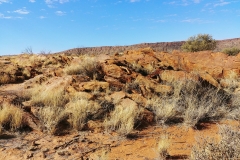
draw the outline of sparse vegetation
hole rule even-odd
[[[222,52],[230,56],[234,56],[238,54],[239,52],[240,54],[240,49],[238,48],[227,48],[222,51]]]
[[[137,106],[132,106],[134,105],[127,106],[117,105],[114,110],[111,114],[109,118],[106,119],[104,123],[105,127],[108,131],[116,131],[122,135],[127,135],[134,129],[134,125],[137,119],[141,112],[141,109],[138,109]]]
[[[162,98],[158,97],[154,97],[150,99],[149,99],[147,103],[147,107],[151,110],[152,110],[155,115],[155,121],[159,124],[164,124],[169,121],[176,118],[178,115],[178,111],[177,101],[173,99]]]
[[[146,108],[150,109],[155,115],[155,119],[158,124],[164,124],[173,122],[178,121],[182,121],[185,126],[191,127],[195,127],[199,122],[217,120],[226,117],[228,112],[229,114],[231,110],[228,106],[229,97],[230,98],[228,94],[218,90],[210,86],[203,86],[200,82],[188,81],[183,82],[178,85],[174,85],[174,93],[171,95],[165,96],[167,95],[156,97],[149,98]]]
[[[170,141],[167,134],[165,134],[161,136],[158,142],[157,147],[157,152],[159,156],[158,158],[163,160],[166,159],[169,154],[168,151],[170,145]]]
[[[210,80],[202,78],[200,74],[192,74],[190,67],[196,64],[193,62],[189,62],[187,58],[178,60],[174,56],[172,61],[164,61],[166,54],[160,56],[155,54],[151,58],[156,58],[154,62],[147,64],[138,58],[134,59],[137,54],[126,53],[130,58],[124,58],[124,54],[108,60],[103,64],[100,64],[95,57],[87,55],[74,56],[70,58],[63,55],[59,55],[55,57],[51,55],[35,55],[23,54],[8,61],[18,67],[12,75],[7,74],[7,72],[0,73],[0,84],[4,83],[15,82],[13,75],[30,77],[35,76],[35,78],[26,82],[13,92],[11,87],[15,87],[15,84],[6,90],[2,87],[4,91],[0,90],[0,139],[2,133],[6,131],[16,131],[24,125],[30,125],[34,122],[33,129],[34,131],[34,125],[41,125],[40,129],[54,135],[60,135],[64,131],[77,133],[73,140],[59,145],[64,147],[69,146],[74,148],[72,144],[76,142],[87,143],[98,147],[91,150],[82,150],[80,145],[78,146],[82,153],[86,155],[92,151],[96,153],[102,149],[113,146],[119,146],[116,141],[109,142],[116,135],[134,139],[143,136],[140,141],[151,139],[156,140],[155,129],[162,133],[167,128],[173,129],[177,123],[180,127],[189,129],[192,132],[200,131],[206,122],[217,121],[224,119],[232,119],[236,121],[240,120],[240,82],[238,69],[220,69],[220,74],[215,73],[218,69],[208,73]],[[239,129],[222,126],[219,133],[221,136],[220,142],[208,139],[202,140],[194,147],[190,158],[195,159],[221,159],[221,156],[227,159],[232,158],[239,158],[239,136]],[[171,146],[173,136],[172,132],[161,137],[151,146],[156,147],[158,159],[164,159],[171,158]],[[104,139],[99,143],[92,142],[89,137],[97,132]],[[198,37],[193,37],[196,41],[193,45],[199,44],[209,46],[204,42],[199,42]],[[104,159],[109,156],[105,149],[103,154],[97,157]],[[189,66],[182,64],[177,67],[173,66],[180,62],[182,63],[187,62],[191,63]],[[152,129],[151,133],[146,133],[145,127]],[[29,66],[30,69],[24,71],[22,66]],[[114,65],[114,69],[104,70],[111,65]],[[211,80],[216,81],[217,85],[212,85]],[[14,69],[6,67],[6,72]],[[146,53],[153,52],[150,50],[145,50]],[[107,140],[107,136],[111,134],[111,138]],[[33,68],[38,67],[39,73]],[[214,43],[209,36],[212,46]],[[116,76],[115,71],[121,73]],[[13,104],[2,103],[8,101]],[[206,40],[203,36],[201,40]],[[139,51],[140,55],[144,53]],[[29,63],[26,61],[29,57]],[[161,56],[164,57],[162,61]]]
[[[240,87],[239,84],[240,80],[236,72],[232,71],[228,74],[228,76],[222,79],[221,78],[220,84],[222,85],[223,89],[229,93],[233,93],[236,89]]]
[[[69,115],[69,121],[74,130],[82,130],[87,121],[87,117],[90,115],[95,113],[100,107],[97,103],[91,102],[85,99],[78,99],[74,100],[69,103],[68,104],[66,109],[66,113],[70,114]]]
[[[21,53],[26,54],[33,54],[33,52],[32,47],[29,47],[25,48],[25,50]]]
[[[43,104],[47,106],[61,106],[66,103],[67,98],[66,98],[64,94],[65,94],[65,88],[64,84],[61,84],[61,82],[56,82],[58,83],[51,84],[50,86],[44,85],[38,85],[31,89],[30,88],[31,96],[31,100],[33,104]]]
[[[5,73],[0,73],[0,84],[5,84],[10,82],[11,80],[11,78],[9,77],[10,76]]]
[[[21,128],[23,123],[22,119],[23,117],[23,112],[22,110],[18,108],[13,106],[13,105],[6,103],[4,103],[0,105],[0,134],[3,128],[8,128],[12,130],[15,130]]]
[[[200,83],[194,83],[190,81],[186,83],[186,87],[185,85],[184,88],[181,93],[181,97],[180,104],[183,105],[184,110],[183,121],[184,125],[195,127],[199,122],[204,121],[210,121],[225,117],[225,114],[228,110],[227,105],[229,98],[228,94],[225,93],[214,88],[210,86],[205,86],[205,87]]]
[[[216,47],[216,42],[212,37],[211,35],[207,34],[198,34],[197,36],[193,36],[188,39],[182,46],[181,48],[185,51],[190,52],[194,52],[208,50],[214,50]]]
[[[198,160],[202,160],[209,159],[213,160],[226,159],[240,159],[240,128],[236,129],[234,129],[231,127],[224,125],[220,126],[219,127],[219,135],[221,136],[221,140],[219,142],[215,139],[205,138],[199,138],[197,145],[193,147],[191,155],[191,159]]]
[[[53,133],[56,128],[56,127],[61,120],[65,115],[65,111],[63,107],[55,106],[44,106],[42,109],[41,107],[38,113],[38,117],[41,121],[43,124],[45,128],[48,132]]]
[[[97,61],[95,57],[89,56],[87,55],[83,55],[82,57],[64,69],[65,73],[69,75],[77,75],[79,74],[83,75],[88,76],[92,79],[98,79],[100,66],[99,67],[99,62]]]

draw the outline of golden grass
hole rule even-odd
[[[88,76],[93,79],[95,79],[97,75],[99,63],[96,58],[97,57],[93,57],[88,55],[84,55],[72,61],[72,63],[68,66],[64,68],[64,72],[69,75],[73,75],[82,74],[86,76]]]
[[[38,85],[31,89],[30,90],[31,99],[32,103],[37,104],[43,104],[47,106],[61,106],[65,104],[67,99],[65,96],[65,88],[64,84],[59,83],[61,82],[57,82],[53,84],[48,86],[49,85]]]
[[[0,84],[3,84],[10,83],[11,79],[9,76],[10,75],[5,74],[1,74],[0,77]]]
[[[140,114],[142,112],[141,109],[140,109],[134,105],[125,106],[119,105],[117,105],[112,113],[110,117],[105,119],[104,124],[105,128],[109,131],[113,130],[118,132],[119,134],[124,135],[128,135],[134,128],[134,124],[137,118]]]
[[[20,66],[34,66],[37,62],[41,62],[47,59],[48,58],[44,55],[27,54],[26,54],[22,54],[20,55],[15,57],[11,59],[12,62]]]
[[[225,90],[230,93],[234,92],[236,89],[240,87],[240,81],[237,73],[233,71],[229,71],[231,72],[223,79],[221,79],[220,83],[224,89]]]
[[[39,119],[41,120],[48,131],[53,132],[55,128],[62,119],[63,117],[67,117],[67,119],[73,129],[78,131],[83,129],[84,126],[87,122],[87,117],[91,114],[93,114],[97,112],[100,107],[100,105],[99,104],[92,101],[87,101],[89,100],[78,98],[80,99],[75,99],[70,101],[65,107],[57,106],[45,106],[40,109],[38,113]]]
[[[163,124],[169,120],[177,116],[177,107],[178,107],[175,99],[169,99],[169,100],[165,98],[159,97],[155,96],[157,97],[153,97],[150,99],[148,99],[147,104],[148,108],[153,111],[155,115],[155,119],[158,124]]]
[[[11,130],[15,130],[21,127],[22,125],[23,111],[20,109],[9,104],[5,103],[3,103],[0,107],[0,134],[2,130],[2,127],[6,126],[5,125],[9,126]]]
[[[100,107],[97,103],[92,102],[85,99],[80,99],[82,98],[71,101],[67,104],[65,112],[69,114],[69,121],[74,130],[82,130],[87,121],[87,116],[90,114],[92,114],[97,111]]]
[[[168,151],[169,146],[170,148],[170,141],[167,134],[162,134],[160,138],[157,145],[157,152],[159,157],[157,158],[162,159],[166,159],[169,154]]]
[[[47,131],[51,132],[53,131],[60,120],[64,115],[65,113],[64,108],[56,106],[46,106],[42,108],[41,108],[38,113],[38,116],[41,121],[47,130]]]

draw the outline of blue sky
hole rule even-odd
[[[167,42],[185,40],[191,36],[201,33],[206,33],[212,35],[214,39],[240,38],[240,0],[151,0],[0,0],[0,55],[15,54],[21,53],[27,48],[31,47],[34,53],[38,53],[41,51],[47,51],[56,52],[78,47],[108,46],[117,45],[128,45],[149,42]]]

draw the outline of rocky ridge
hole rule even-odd
[[[128,50],[137,50],[137,49],[150,47],[151,48],[157,52],[162,52],[160,51],[167,52],[171,52],[174,50],[181,50],[181,46],[183,45],[185,41],[178,41],[174,42],[166,42],[148,43],[144,43],[126,46],[112,46],[92,47],[88,47],[76,48],[60,52],[58,53],[64,53],[68,55],[71,54],[77,54],[75,55],[84,54],[109,54],[122,53]],[[240,49],[240,38],[233,38],[235,39],[217,40],[217,46],[215,50],[216,51],[221,51],[226,48],[230,48],[235,47]]]

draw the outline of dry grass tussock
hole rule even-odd
[[[127,106],[117,105],[110,115],[110,117],[106,118],[104,122],[104,127],[105,125],[106,130],[111,131],[116,131],[120,134],[123,135],[127,135],[134,129],[134,125],[142,110],[137,107],[134,105]]]
[[[230,93],[234,92],[236,89],[240,87],[240,80],[236,72],[232,71],[231,71],[227,77],[223,79],[221,79],[220,83],[221,83],[225,91],[226,91]]]
[[[99,104],[92,101],[89,101],[85,99],[79,98],[80,99],[75,99],[70,101],[65,107],[61,106],[45,106],[40,109],[38,113],[38,116],[40,120],[41,120],[47,131],[51,132],[51,133],[55,130],[57,125],[63,120],[67,120],[68,121],[71,128],[78,131],[83,129],[83,128],[87,122],[88,118],[89,115],[93,115],[97,112],[100,107],[100,105]]]
[[[165,124],[165,123],[170,121],[178,116],[178,110],[177,101],[174,99],[160,98],[156,96],[148,100],[147,103],[147,108],[151,110],[152,110],[155,115],[155,120],[157,123],[158,124]]]
[[[44,84],[46,85],[36,85],[34,88],[30,89],[31,101],[34,104],[42,104],[46,106],[61,106],[65,104],[67,100],[66,96],[65,95],[65,85],[67,84],[63,84],[60,82],[56,82],[50,85]]]
[[[88,76],[93,79],[98,78],[96,77],[99,69],[99,63],[96,58],[88,55],[83,55],[83,56],[72,61],[72,63],[67,67],[65,67],[64,72],[69,75],[76,75],[81,74],[87,76]]]
[[[80,98],[72,101],[67,104],[65,112],[68,114],[69,114],[69,121],[73,129],[78,130],[82,130],[82,129],[86,123],[87,122],[87,118],[90,114],[94,114],[100,107],[100,105],[91,101],[89,101],[85,99]]]
[[[197,143],[193,148],[191,154],[191,159],[204,160],[208,159],[210,160],[229,159],[240,159],[240,127],[236,128],[238,129],[233,129],[233,128],[226,125],[223,125],[219,126],[219,134],[221,138],[219,142],[215,140],[208,138],[202,139],[204,138],[199,138],[197,139]]]
[[[63,107],[53,106],[47,106],[40,108],[40,109],[38,113],[38,117],[43,124],[46,130],[50,132],[51,133],[52,133],[58,124],[65,115],[65,111]]]
[[[203,121],[207,119],[214,119],[214,117],[223,116],[225,110],[224,106],[220,103],[220,98],[217,98],[217,94],[212,91],[206,92],[205,94],[203,93],[199,93],[203,96],[199,100],[198,95],[194,95],[195,90],[193,93],[188,96],[185,97],[186,108],[185,113],[183,117],[184,121],[184,125],[190,126],[193,127],[200,121]],[[222,112],[220,109],[221,107],[223,110]]]
[[[11,130],[15,130],[19,128],[21,128],[22,124],[23,115],[23,111],[22,110],[7,103],[4,103],[0,105],[0,133],[1,133],[3,128],[10,128]]]
[[[185,126],[195,127],[199,122],[204,121],[208,121],[217,120],[221,118],[225,118],[226,117],[226,113],[230,112],[229,104],[229,100],[230,96],[223,91],[215,88],[211,86],[205,86],[199,83],[199,84],[188,82],[184,87],[182,91],[181,92],[181,99],[179,102],[184,110],[183,118],[183,122]]]
[[[206,121],[218,120],[218,119],[227,117],[231,112],[233,108],[229,108],[229,100],[230,96],[223,91],[215,88],[211,86],[204,86],[202,83],[193,81],[186,81],[179,84],[180,85],[173,84],[174,91],[172,95],[163,95],[155,96],[149,99],[145,107],[150,110],[155,114],[155,119],[158,124],[162,124],[169,123],[177,121],[182,121],[185,126],[191,127],[195,127],[199,122]]]
[[[10,82],[11,80],[11,78],[5,73],[0,73],[0,84],[5,84]]]
[[[167,134],[166,133],[162,135],[161,136],[159,140],[158,139],[157,150],[156,148],[158,155],[158,159],[166,159],[169,154],[168,151],[169,146],[170,148],[170,141]]]
[[[46,60],[47,58],[48,57],[44,55],[30,54],[22,54],[18,56],[11,59],[11,61],[15,64],[19,65],[20,66],[33,66],[38,62],[42,62]]]

